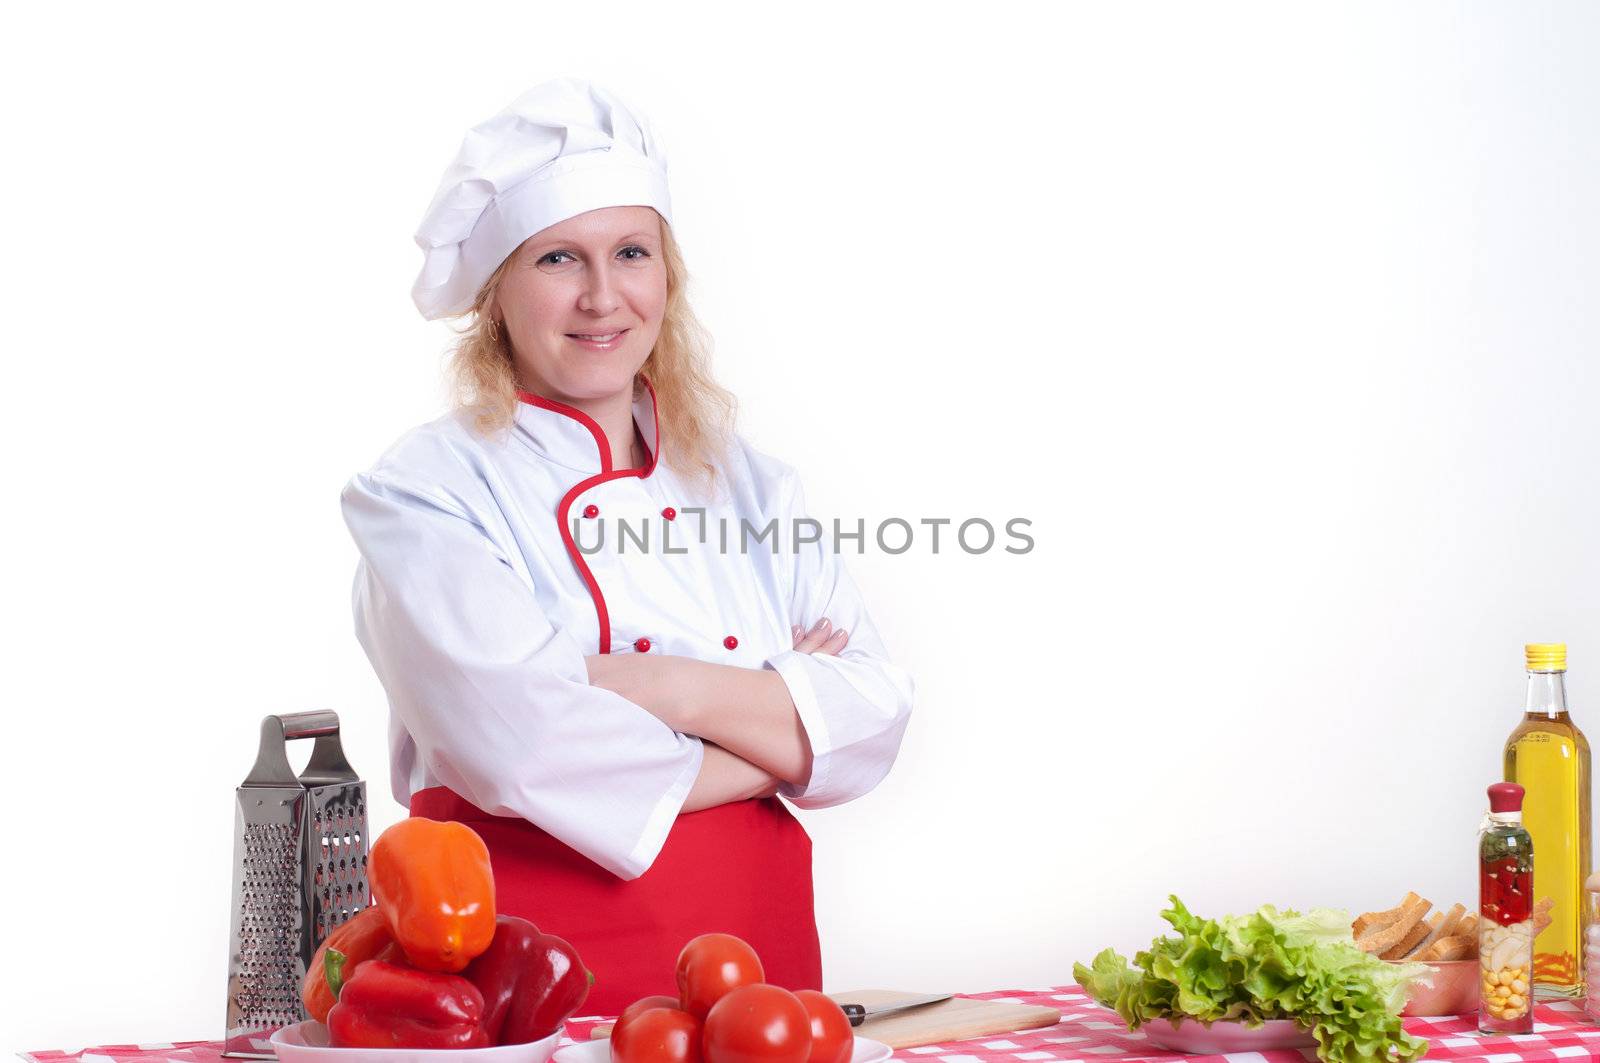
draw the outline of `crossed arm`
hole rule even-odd
[[[775,671],[710,663],[686,657],[660,654],[604,654],[585,657],[591,684],[615,692],[650,712],[676,731],[698,737],[706,744],[701,772],[681,811],[690,812],[750,798],[772,796],[781,782],[804,784],[810,776],[812,759],[808,740],[784,680]],[[848,631],[834,630],[825,617],[808,631],[793,628],[794,648],[807,653],[837,654],[848,642]]]

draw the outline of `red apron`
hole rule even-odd
[[[767,982],[791,989],[821,989],[820,947],[815,922],[809,835],[779,798],[742,801],[679,816],[653,866],[634,881],[620,879],[539,828],[520,818],[491,816],[444,787],[432,787],[411,796],[410,815],[466,822],[483,837],[491,854],[498,912],[520,916],[573,944],[597,979],[579,1013],[586,1015],[616,1015],[638,998],[657,993],[676,996],[675,966],[678,953],[691,938],[706,932],[727,932],[748,941],[761,959]]]

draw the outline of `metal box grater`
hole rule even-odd
[[[256,764],[237,791],[225,1056],[254,1059],[275,1058],[268,1039],[273,1031],[306,1019],[299,988],[314,952],[329,931],[370,904],[366,871],[368,844],[365,786],[348,764],[340,742],[338,717],[330,710],[265,717]],[[314,737],[315,743],[305,770],[297,777],[287,760],[286,741]]]

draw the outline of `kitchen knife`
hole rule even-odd
[[[955,994],[945,993],[913,997],[872,1006],[844,1003],[840,1004],[852,1027],[857,1027],[869,1019],[886,1014],[920,1007],[950,999]]]

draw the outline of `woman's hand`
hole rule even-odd
[[[810,629],[804,632],[799,625],[794,625],[791,630],[795,649],[802,652],[836,655],[843,649],[848,640],[848,632],[844,629],[834,630],[828,618],[823,617]]]

